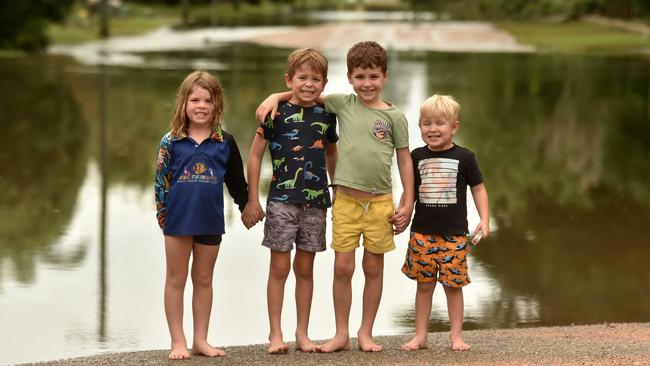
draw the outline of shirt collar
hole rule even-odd
[[[218,142],[223,142],[223,132],[220,125],[218,125],[214,127],[210,136],[210,140],[211,139]],[[183,135],[179,137],[174,137],[172,136],[171,140],[174,141],[183,140],[181,139],[187,138],[187,134],[183,131]]]

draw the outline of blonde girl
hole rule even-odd
[[[226,355],[224,351],[210,345],[207,340],[208,328],[213,296],[212,282],[213,272],[224,230],[224,212],[223,183],[242,211],[247,201],[247,185],[244,177],[242,160],[234,138],[222,129],[220,122],[223,111],[223,90],[217,78],[204,71],[191,72],[183,81],[178,91],[170,131],[163,136],[158,151],[155,191],[158,222],[164,233],[166,261],[166,274],[164,298],[164,306],[171,339],[170,359],[186,359],[190,357],[183,328],[183,296],[189,268],[189,260],[192,255],[191,277],[193,286],[192,302],[193,334],[192,353],[213,357]]]

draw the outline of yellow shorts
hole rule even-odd
[[[374,254],[382,254],[395,249],[393,234],[393,227],[389,220],[394,212],[393,199],[391,194],[370,198],[356,198],[338,191],[336,195],[336,199],[332,209],[333,223],[333,240],[331,246],[336,252],[351,252],[360,246],[360,236],[363,235],[363,245],[365,249]]]

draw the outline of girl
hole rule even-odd
[[[193,326],[193,338],[192,353],[213,357],[226,355],[223,350],[212,347],[207,341],[207,335],[213,295],[212,284],[213,271],[224,230],[223,195],[223,182],[242,211],[247,201],[247,186],[244,176],[241,156],[232,136],[221,129],[220,120],[223,110],[223,90],[217,78],[204,71],[195,71],[188,75],[179,87],[170,130],[162,139],[158,151],[155,190],[158,221],[165,237],[166,273],[164,300],[165,311],[171,338],[170,359],[185,359],[190,358],[183,329],[183,297],[188,271],[190,254],[193,258],[191,272],[194,292],[192,298]]]

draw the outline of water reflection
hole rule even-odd
[[[86,172],[84,157],[87,153],[88,146],[86,137],[88,126],[81,116],[77,102],[63,72],[68,61],[54,58],[4,58],[0,67],[0,98],[3,102],[1,112],[3,121],[0,125],[0,183],[3,195],[0,206],[0,291],[2,291],[3,276],[8,273],[20,283],[27,284],[37,280],[37,261],[59,267],[73,268],[86,258],[87,244],[83,239],[67,248],[58,247],[57,240],[73,214],[77,192]]]
[[[197,59],[211,60],[226,92],[225,128],[235,136],[245,160],[256,125],[253,121],[254,108],[268,93],[282,89],[287,50],[238,44],[202,51],[142,55],[159,63],[167,59],[185,67],[160,70],[81,66],[65,59],[46,57],[0,59],[3,122],[0,126],[0,184],[4,193],[0,208],[0,314],[15,314],[0,331],[0,338],[11,339],[9,362],[48,359],[113,350],[164,348],[168,342],[162,307],[163,258],[161,236],[154,219],[152,185],[156,145],[168,127],[176,88]],[[647,321],[650,304],[650,274],[646,268],[650,239],[643,233],[650,222],[648,182],[650,178],[649,61],[635,57],[597,57],[534,55],[391,53],[391,72],[385,97],[401,106],[410,121],[411,147],[422,145],[416,122],[420,102],[431,93],[448,93],[457,96],[463,108],[457,142],[477,152],[490,194],[495,235],[474,250],[469,261],[473,284],[466,289],[466,329],[622,321]],[[215,313],[211,335],[221,345],[265,342],[264,290],[268,253],[258,245],[263,233],[260,226],[246,232],[239,223],[236,207],[227,205],[228,233],[215,271]],[[399,249],[386,257],[385,294],[375,330],[378,335],[413,331],[414,284],[398,272],[404,255]],[[312,337],[325,339],[333,334],[330,286],[333,255],[329,251],[318,258]],[[351,91],[345,77],[344,55],[328,54],[331,63],[327,92]],[[448,330],[444,295],[437,289],[430,330]],[[29,357],[25,348],[36,332],[41,354]],[[295,315],[291,303],[286,303],[284,320],[290,330]],[[358,274],[354,283],[356,295],[363,284]],[[50,315],[37,314],[47,301]],[[360,314],[353,313],[350,326],[357,326]],[[406,236],[397,237],[398,248],[405,247]],[[241,262],[255,270],[241,274]],[[45,321],[51,324],[47,331],[37,331]],[[477,217],[471,207],[470,227]],[[355,301],[353,311],[361,309]]]

